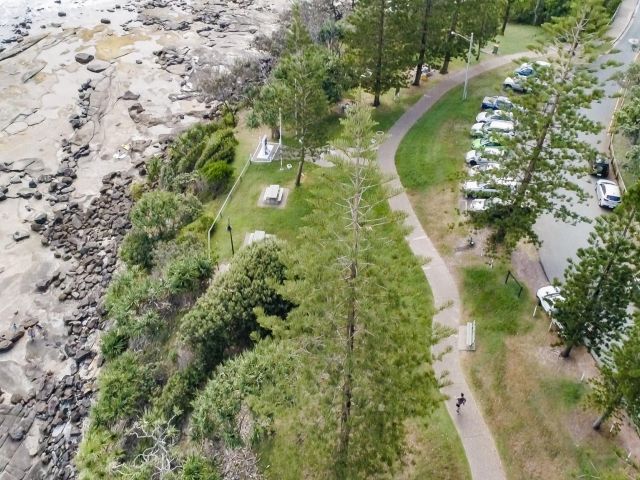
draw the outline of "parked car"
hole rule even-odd
[[[468,173],[469,177],[474,177],[480,173],[500,169],[500,164],[495,162],[489,161],[484,162],[478,162],[474,165],[471,165],[469,169],[468,168]]]
[[[479,165],[483,164],[490,163],[494,160],[499,158],[503,156],[504,150],[500,148],[496,147],[487,147],[482,149],[472,150],[468,151],[465,156],[465,161],[469,166]]]
[[[503,88],[523,93],[527,91],[526,82],[525,80],[536,75],[536,71],[542,68],[549,67],[550,63],[543,61],[537,61],[533,64],[529,63],[525,63],[515,70],[513,75],[506,78],[503,82]]]
[[[476,198],[471,200],[467,202],[467,211],[472,212],[481,212],[487,210],[493,206],[500,205],[503,203],[502,199],[495,197],[489,198]]]
[[[561,290],[559,287],[552,285],[547,285],[537,290],[536,295],[538,299],[538,303],[547,314],[552,317],[556,310],[556,304],[560,301],[564,300],[561,294]]]
[[[512,76],[514,77],[506,77],[503,83],[503,88],[506,90],[510,90],[521,93],[525,93],[528,90],[525,84],[526,77]]]
[[[480,181],[469,180],[464,182],[462,188],[463,194],[468,198],[475,198],[482,197],[486,198],[494,196],[500,192],[501,187],[507,187],[513,189],[518,185],[516,181],[504,179],[494,179],[490,180]]]
[[[499,110],[489,110],[481,112],[477,115],[475,119],[476,123],[482,123],[487,122],[493,120],[508,120],[513,121],[513,115],[511,112]]]
[[[515,71],[514,69],[514,75],[524,77],[528,77],[535,74],[537,69],[538,70],[541,68],[547,68],[552,65],[548,62],[540,60],[536,60],[533,64],[529,63],[524,63],[519,66]]]
[[[508,111],[513,109],[514,105],[507,97],[503,96],[487,96],[482,100],[481,109],[484,110],[488,109],[495,110],[499,110]]]
[[[492,121],[481,123],[475,123],[471,128],[470,134],[475,138],[487,136],[492,133],[495,133],[505,135],[512,135],[514,132],[514,122],[506,120],[490,120]]]
[[[502,145],[499,139],[488,137],[480,138],[473,141],[472,146],[473,150],[482,150],[490,147],[497,148],[502,148]]]
[[[618,206],[622,202],[620,189],[616,183],[608,180],[601,179],[596,182],[596,193],[598,200],[599,207],[607,207],[612,209]]]
[[[609,160],[603,156],[598,156],[592,164],[592,174],[599,177],[606,178],[608,177],[610,168]]]

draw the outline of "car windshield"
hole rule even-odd
[[[607,195],[607,199],[611,201],[620,201],[620,197],[619,196],[611,195]]]

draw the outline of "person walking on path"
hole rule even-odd
[[[464,393],[461,393],[459,397],[456,399],[456,411],[459,415],[460,411],[460,407],[466,403],[466,398],[464,397]]]

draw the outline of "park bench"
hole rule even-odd
[[[475,321],[472,321],[460,326],[459,328],[458,337],[459,350],[470,351],[475,351],[476,347],[475,342],[476,326]]]

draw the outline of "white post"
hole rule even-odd
[[[472,48],[474,33],[472,32],[470,37],[469,44],[469,48],[468,52],[466,68],[465,75],[465,79],[463,93],[463,100],[464,100],[468,99],[467,98],[468,74]]]
[[[278,153],[280,157],[280,170],[283,170],[283,166],[282,161],[283,163],[283,157],[281,149],[282,141],[282,122],[281,107],[279,110],[279,140]]]

